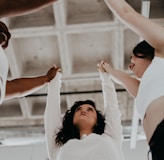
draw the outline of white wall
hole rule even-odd
[[[44,141],[43,143],[30,145],[24,146],[3,147],[0,147],[0,160],[48,160],[46,149]],[[123,144],[123,148],[125,160],[147,160],[147,153],[149,149],[147,145],[145,140],[141,140],[143,141],[137,141],[137,144],[136,149],[131,150],[129,146],[129,141],[124,142]]]
[[[27,145],[23,146],[16,146],[4,147],[0,147],[0,160],[48,160],[48,158],[45,145],[44,143],[40,143],[40,144]]]
[[[130,149],[130,145],[129,141],[123,143],[123,149],[125,160],[147,160],[147,153],[149,150],[149,146],[147,144],[146,140],[139,140],[141,141],[137,141],[136,148],[134,149]]]

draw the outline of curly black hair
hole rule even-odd
[[[100,134],[104,133],[105,123],[105,119],[102,113],[96,109],[95,103],[93,101],[89,100],[84,100],[86,101],[76,101],[70,109],[66,111],[66,112],[63,118],[62,126],[59,131],[56,135],[55,143],[59,146],[61,146],[67,142],[68,140],[76,138],[76,139],[80,139],[80,134],[79,130],[77,126],[73,124],[73,118],[76,108],[84,104],[88,104],[94,107],[96,111],[97,115],[97,122],[95,126],[94,127],[93,133]]]

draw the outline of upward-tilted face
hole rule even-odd
[[[75,110],[75,111],[73,119],[73,124],[77,126],[81,129],[92,129],[95,125],[97,122],[97,114],[95,109],[92,105],[88,104],[84,104],[80,106]]]
[[[151,60],[144,58],[142,58],[136,57],[133,53],[131,57],[131,62],[129,66],[129,69],[133,71],[134,75],[139,78],[141,78],[143,75],[148,66],[150,65],[151,61]]]

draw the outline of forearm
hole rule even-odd
[[[110,11],[111,9],[113,13],[118,16],[123,18],[123,17],[131,11],[134,9],[130,6],[129,6],[127,2],[124,1],[126,0],[104,0],[107,5],[110,9]]]
[[[102,86],[103,94],[104,103],[105,109],[105,129],[104,133],[114,138],[120,146],[121,142],[121,132],[122,128],[121,123],[121,116],[120,111],[118,105],[117,95],[115,89],[114,83],[112,82],[111,78],[108,74],[104,73],[103,74],[101,73]]]
[[[140,25],[144,25],[142,24],[136,24],[136,20],[139,16],[139,18],[143,17],[138,13],[124,0],[105,0],[105,2],[109,9],[113,12],[115,16],[119,19],[125,24],[127,25],[133,30],[139,34],[141,35],[139,36],[143,35],[138,29]],[[144,21],[143,22],[144,24]]]
[[[46,107],[44,115],[44,124],[45,132],[46,142],[48,154],[50,159],[56,159],[57,154],[58,150],[59,149],[57,145],[55,145],[55,141],[56,136],[55,132],[61,127],[62,120],[60,104],[60,95],[61,79],[61,75],[59,72],[54,79],[48,84],[48,94],[47,96]]]
[[[155,54],[157,53],[157,56],[162,56],[163,58],[164,52],[164,30],[162,26],[152,21],[148,18],[147,19],[147,15],[142,15],[134,10],[125,0],[105,0],[105,1],[107,5],[110,9],[120,20],[137,34],[145,40],[155,48],[157,52],[155,52]]]
[[[110,72],[110,73],[114,79],[112,80],[116,80],[115,79],[121,83],[127,90],[132,96],[136,97],[137,94],[140,81],[135,78],[131,77],[130,75],[126,73],[115,69],[111,69]]]
[[[28,13],[41,8],[49,5],[58,0],[0,0],[0,17],[10,16],[14,16],[23,14]]]
[[[149,27],[145,27],[145,26],[154,25],[151,21],[143,16],[137,12],[124,0],[105,0],[105,2],[110,10],[114,13],[115,16],[119,19],[126,25],[136,33],[140,36],[142,37],[149,42],[148,38],[145,33],[151,32],[149,34],[153,31],[151,31],[149,29]]]
[[[48,81],[47,77],[45,76],[39,76],[41,77],[29,78],[24,78],[16,79],[9,81],[7,81],[6,88],[6,94],[5,99],[9,99],[13,98],[22,97],[32,93],[36,91],[45,85]]]
[[[115,82],[120,84],[124,86],[128,91],[131,95],[135,97],[137,94],[138,89],[139,85],[139,80],[136,80],[138,79],[132,77],[128,74],[119,70],[112,68],[111,64],[105,61],[102,61],[99,66],[99,69],[104,72],[104,71],[108,73]]]

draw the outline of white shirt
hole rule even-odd
[[[142,119],[144,118],[145,114],[146,111],[148,106],[149,106],[151,102],[158,98],[162,96],[164,96],[164,58],[154,57],[153,61],[152,62],[147,69],[144,74],[141,80],[139,88],[136,99],[136,106],[138,113],[139,117]]]
[[[8,70],[8,61],[3,49],[2,48],[0,45],[0,105],[1,105],[4,99],[6,90],[6,85]]]
[[[55,132],[61,125],[61,121],[62,121],[61,117],[60,102],[60,78],[61,76],[59,72],[54,79],[50,83],[48,87],[48,91],[47,104],[45,112],[45,130],[47,145],[48,152],[50,160],[123,160],[122,147],[122,132],[121,121],[120,117],[121,117],[118,107],[117,95],[116,94],[115,89],[110,77],[106,73],[101,74],[103,93],[105,112],[105,132],[101,135],[93,133],[88,135],[84,135],[81,139],[71,139],[60,148],[55,145]]]

